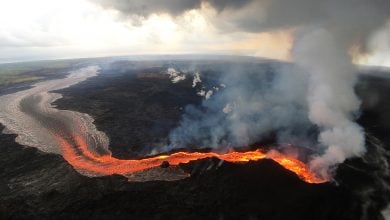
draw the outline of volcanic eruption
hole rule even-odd
[[[389,78],[384,79],[389,72],[360,66],[363,57],[378,49],[386,40],[374,38],[390,25],[390,0],[70,0],[8,0],[0,2],[0,31],[0,46],[7,52],[0,56],[0,62],[50,58],[133,54],[121,56],[6,64],[0,64],[0,128],[4,129],[0,142],[0,219],[104,218],[163,219],[383,219],[390,197],[390,160],[388,131],[390,127]]]
[[[267,158],[273,159],[287,169],[295,173],[303,180],[310,183],[320,183],[326,181],[315,176],[306,165],[298,160],[279,153],[275,151],[269,154],[263,152],[259,150],[240,152],[230,152],[222,154],[211,152],[178,152],[170,154],[166,154],[140,159],[133,159],[125,160],[117,159],[109,155],[98,155],[90,150],[82,137],[75,135],[74,140],[75,145],[72,145],[63,138],[58,137],[62,150],[64,158],[75,168],[82,172],[87,172],[87,174],[107,175],[116,174],[128,175],[140,171],[159,166],[166,161],[171,165],[178,165],[181,163],[187,163],[191,161],[211,157],[215,157],[228,162],[240,163]]]
[[[247,145],[272,133],[276,133],[278,141],[308,146],[316,152],[309,163],[310,169],[326,179],[330,178],[336,165],[351,157],[359,157],[366,153],[364,131],[355,121],[359,115],[360,101],[354,91],[357,69],[352,60],[361,54],[369,53],[370,49],[367,43],[373,33],[385,25],[389,15],[390,6],[389,1],[381,0],[368,1],[362,0],[338,0],[322,1],[300,0],[287,1],[277,0],[251,0],[240,3],[209,1],[198,1],[199,2],[214,8],[220,18],[226,19],[225,24],[237,30],[263,31],[289,27],[295,27],[292,49],[292,59],[299,68],[294,70],[275,67],[270,68],[278,74],[269,80],[269,75],[254,76],[250,74],[244,74],[242,68],[234,66],[218,80],[218,84],[224,84],[228,87],[219,91],[211,98],[203,101],[202,107],[189,106],[178,128],[171,132],[171,148],[179,148],[194,142],[203,146],[217,147],[235,145]],[[308,131],[314,127],[319,132],[314,142],[313,135]],[[263,12],[263,17],[259,18],[257,11]],[[202,7],[200,3],[193,7]],[[230,14],[234,10],[234,17]],[[120,10],[124,9],[115,5]],[[158,10],[164,10],[162,6]],[[183,12],[189,9],[183,8]]]

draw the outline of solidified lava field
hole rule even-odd
[[[365,74],[360,77],[356,90],[363,102],[363,109],[359,122],[366,130],[367,145],[368,151],[365,157],[349,159],[337,168],[334,181],[320,184],[311,184],[303,181],[294,173],[272,160],[266,159],[244,163],[223,162],[213,157],[198,160],[176,166],[166,164],[126,178],[119,175],[95,177],[81,175],[61,156],[49,153],[15,143],[15,135],[0,134],[0,219],[50,219],[54,216],[59,219],[105,218],[134,219],[336,219],[381,219],[381,211],[386,205],[390,198],[388,187],[388,171],[385,165],[390,159],[388,150],[389,140],[386,134],[390,125],[389,107],[390,79],[380,71],[373,74]],[[165,72],[171,65],[178,69],[191,65],[193,61],[164,61],[146,62],[118,61],[108,65],[103,61],[98,63],[102,68],[99,74],[73,86],[55,91],[63,96],[55,101],[54,108],[88,114],[92,118],[97,130],[105,133],[110,141],[109,148],[114,158],[125,159],[145,157],[155,148],[160,148],[169,143],[167,137],[170,131],[177,126],[187,105],[199,106],[203,99],[193,91],[191,77],[174,84]],[[213,82],[226,66],[225,62],[201,61],[204,84]],[[61,121],[56,113],[50,118],[42,118],[51,126],[58,127],[70,123],[72,119]],[[71,126],[61,133],[65,139],[71,139],[74,135],[69,131],[85,131]],[[271,135],[266,142],[260,142],[256,144],[271,144],[276,142]],[[85,126],[89,127],[92,122],[87,116]],[[30,98],[26,100],[32,103],[40,99]],[[28,109],[24,112],[34,113],[34,110]],[[267,65],[262,62],[252,66]],[[370,102],[376,96],[377,102]],[[129,182],[127,178],[137,180]]]
[[[262,218],[271,219],[281,219],[285,218],[296,219],[354,219],[361,214],[359,206],[360,201],[346,189],[332,184],[309,184],[302,181],[293,173],[288,171],[272,160],[264,160],[239,165],[227,162],[221,163],[216,159],[206,159],[182,165],[182,169],[191,174],[190,178],[174,181],[128,182],[127,178],[117,175],[92,178],[80,175],[60,156],[52,154],[43,153],[33,148],[26,148],[14,142],[15,135],[4,135],[0,136],[2,153],[0,157],[1,172],[0,193],[0,219],[52,219],[54,215],[56,219],[113,218],[125,219],[129,218],[136,219],[238,219]],[[283,212],[277,211],[283,208]],[[252,175],[254,171],[257,175]]]

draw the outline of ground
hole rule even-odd
[[[385,150],[389,145],[389,140],[386,134],[390,124],[388,96],[390,92],[390,79],[380,72],[374,74],[362,76],[359,81],[357,91],[363,101],[363,110],[359,122],[367,131],[368,154],[363,158],[352,158],[341,165],[335,172],[335,182],[320,184],[309,184],[302,181],[297,176],[271,160],[264,160],[243,164],[221,163],[216,159],[207,159],[179,166],[180,171],[191,177],[174,181],[128,182],[127,178],[117,175],[92,178],[80,175],[59,155],[49,154],[14,143],[15,135],[0,134],[0,219],[80,219],[87,218],[108,219],[112,218],[153,219],[358,219],[381,219],[380,212],[390,199],[386,183],[389,179],[385,164],[389,162],[390,154]],[[113,155],[120,158],[140,157],[161,143],[167,143],[167,133],[177,125],[186,104],[200,104],[202,98],[195,94],[189,79],[173,85],[167,75],[161,74],[171,62],[136,62],[120,61],[107,68],[103,68],[103,74],[72,87],[59,91],[64,97],[55,103],[60,108],[87,113],[93,117],[98,129],[105,132],[110,138]],[[31,84],[15,82],[12,86],[3,87],[9,92]],[[164,165],[158,173],[167,172],[174,167]],[[176,67],[185,66],[184,61],[177,61]],[[214,73],[208,70],[210,81]],[[60,73],[57,77],[64,77]]]

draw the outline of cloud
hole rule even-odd
[[[199,10],[209,7],[213,8],[216,12],[216,16],[213,22],[223,28],[229,27],[238,30],[252,32],[262,32],[271,29],[277,29],[295,26],[305,26],[315,24],[319,22],[328,21],[330,25],[340,26],[352,29],[359,29],[360,37],[382,25],[389,16],[390,6],[390,1],[384,0],[321,0],[290,0],[288,1],[282,0],[182,0],[109,0],[89,0],[103,6],[104,7],[114,9],[129,16],[136,15],[146,17],[152,14],[157,14],[166,13],[173,16],[177,16],[194,9]]]
[[[183,13],[188,10],[197,9],[201,7],[201,0],[157,0],[159,1],[153,0],[91,0],[94,2],[102,5],[103,7],[115,9],[127,15],[132,15],[147,16],[152,14],[156,14],[167,13],[173,15],[178,15]]]
[[[200,9],[202,6],[202,4],[207,4],[219,11],[230,9],[240,8],[253,1],[251,0],[189,0],[91,0],[91,1],[99,4],[106,8],[115,9],[125,14],[130,16],[135,15],[146,17],[152,14],[156,14],[167,13],[176,16],[184,13],[190,10],[196,9]]]

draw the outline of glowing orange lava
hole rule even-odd
[[[243,152],[231,152],[223,154],[220,154],[212,152],[205,153],[195,152],[179,152],[166,155],[161,155],[153,157],[141,159],[125,160],[118,159],[108,155],[100,156],[89,150],[87,145],[81,136],[75,136],[74,141],[76,142],[76,146],[71,146],[64,138],[58,138],[62,148],[64,158],[75,168],[77,169],[102,175],[119,174],[125,175],[151,168],[160,166],[163,161],[168,161],[170,165],[177,165],[181,163],[187,163],[191,161],[211,157],[216,157],[229,162],[247,162],[251,160],[258,160],[266,158],[273,159],[287,169],[297,174],[303,180],[310,183],[320,183],[326,181],[316,177],[305,164],[298,160],[278,153],[267,154],[262,152],[259,150]]]

